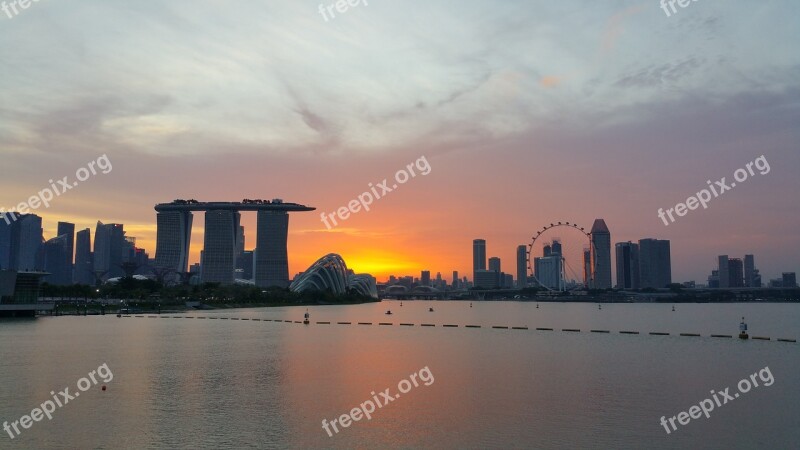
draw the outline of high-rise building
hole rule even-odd
[[[246,280],[252,280],[254,272],[254,252],[245,250],[241,254],[237,260],[237,271],[241,270],[242,278]]]
[[[12,229],[18,215],[12,211],[8,213],[0,213],[0,269],[6,270],[10,269],[11,253],[11,249]]]
[[[719,288],[728,288],[730,280],[729,263],[728,255],[718,255],[718,272]]]
[[[517,287],[521,289],[527,287],[527,249],[526,245],[518,245],[516,255],[517,269],[516,273],[517,275]]]
[[[70,244],[68,235],[64,234],[46,241],[43,245],[43,261],[44,271],[50,273],[43,280],[52,285],[67,285],[71,284],[72,273],[69,255]]]
[[[551,245],[551,255],[553,256],[560,255],[558,256],[563,256],[562,245],[559,238],[554,238]]]
[[[639,266],[639,245],[630,241],[624,242],[616,243],[615,247],[616,257],[616,278],[617,282],[616,287],[620,289],[639,289],[640,285]]]
[[[452,276],[452,288],[455,289],[459,289],[459,276],[458,271],[453,271]]]
[[[592,253],[592,268],[594,287],[596,289],[608,289],[612,287],[611,250],[611,238],[609,229],[603,219],[596,219],[593,224],[591,231]]]
[[[495,271],[479,269],[475,273],[474,286],[477,288],[494,289],[499,287],[499,273]]]
[[[13,223],[11,231],[10,254],[10,268],[14,270],[23,271],[31,271],[43,269],[42,259],[40,254],[43,238],[42,221],[40,216],[33,214],[17,215],[17,220]]]
[[[101,278],[106,279],[125,276],[125,272],[122,268],[123,258],[123,254],[125,246],[125,236],[124,229],[122,224],[104,224],[98,220],[96,227],[94,245],[94,272]]]
[[[68,264],[72,267],[74,260],[74,250],[75,228],[75,224],[67,222],[58,222],[57,227],[57,236],[67,235]]]
[[[798,287],[796,279],[796,272],[782,272],[782,287],[787,288],[796,288]]]
[[[639,281],[641,288],[664,288],[672,283],[671,270],[670,240],[646,239],[640,239],[639,244]]]
[[[157,235],[156,252],[154,266],[159,269],[172,271],[176,273],[185,273],[188,267],[193,215],[190,211],[182,210],[157,212]]]
[[[498,257],[492,257],[488,259],[488,268],[499,273],[501,272],[501,259]]]
[[[260,287],[280,287],[285,288],[289,286],[289,276],[287,248],[289,217],[285,211],[277,211],[259,210],[257,214],[257,240],[255,252],[255,284]]]
[[[76,239],[75,265],[73,279],[74,283],[94,286],[95,282],[93,256],[91,249],[91,242],[90,229],[88,228],[77,232]]]
[[[592,286],[592,276],[591,253],[591,248],[583,248],[583,265],[584,283],[584,287],[589,288]]]
[[[238,246],[236,241],[239,229],[240,213],[232,210],[210,210],[205,213],[204,249],[201,264],[201,282],[213,282],[227,284],[232,284],[234,280],[235,264],[235,253]]]
[[[562,275],[563,267],[563,260],[561,256],[555,255],[554,256],[540,257],[534,258],[534,274],[541,286],[551,289],[557,290],[561,290],[564,288]]]
[[[739,288],[744,287],[744,268],[742,259],[738,258],[730,258],[728,263],[729,273],[729,287],[734,288]]]
[[[474,239],[473,242],[473,282],[477,281],[476,280],[477,272],[480,270],[486,270],[486,241],[483,239]]]
[[[422,287],[423,286],[430,286],[431,282],[430,271],[424,270],[425,271],[421,271],[421,275],[420,279]]]
[[[548,242],[543,245],[543,257],[548,257],[552,256],[552,246],[550,242]]]
[[[750,254],[745,256],[744,261],[744,287],[755,287],[755,277],[756,273],[754,261],[754,255]]]

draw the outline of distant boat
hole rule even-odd
[[[389,315],[393,314],[392,313],[391,310],[386,310],[388,311],[384,314]]]
[[[432,307],[430,307],[429,310],[429,312],[434,312],[434,308]]]
[[[308,313],[308,309],[307,309],[304,315],[304,319],[303,323],[305,324],[309,324],[310,323],[309,318],[310,318],[310,314]]]
[[[470,306],[471,308],[473,306],[471,301]]]
[[[400,304],[401,308],[403,305],[402,301]]]
[[[598,309],[601,310],[602,309],[602,305],[598,304]]]
[[[539,308],[539,304],[537,302],[536,306],[537,310]]]
[[[672,309],[672,311],[675,311],[675,308],[673,304]]]

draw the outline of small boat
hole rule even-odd
[[[388,311],[384,314],[389,315],[393,314],[392,313],[391,310],[386,310]]]
[[[673,304],[672,309],[672,311],[675,311],[675,308]]]
[[[598,309],[601,310],[602,310],[602,305],[598,304]]]
[[[470,306],[471,308],[473,306],[471,301]]]
[[[538,309],[539,308],[539,304],[537,302],[536,308]]]
[[[403,305],[402,301],[400,304],[401,308]]]
[[[429,310],[429,312],[434,312],[434,308],[430,307]]]
[[[304,317],[303,324],[308,324],[310,323],[309,319],[310,317],[310,313],[309,315],[308,310],[305,311]]]

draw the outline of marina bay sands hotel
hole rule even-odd
[[[199,202],[195,200],[180,200],[156,205],[157,217],[157,238],[155,267],[178,274],[186,273],[188,268],[193,211],[205,211],[204,247],[201,264],[201,281],[233,284],[237,253],[244,245],[240,225],[240,211],[257,211],[257,234],[254,261],[254,272],[255,284],[260,287],[288,287],[289,281],[287,243],[289,212],[312,211],[316,208],[293,203],[286,203],[279,199],[269,200],[254,200],[246,199],[241,202]]]

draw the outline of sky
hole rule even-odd
[[[567,220],[589,228],[596,217],[607,221],[613,243],[650,237],[671,240],[673,281],[705,281],[720,254],[754,254],[765,281],[785,271],[800,271],[800,182],[797,175],[800,168],[800,3],[793,1],[694,1],[667,16],[658,1],[370,0],[323,18],[319,1],[106,0],[42,1],[0,15],[2,86],[0,90],[0,206],[9,209],[50,185],[105,155],[114,169],[95,174],[34,212],[43,217],[45,238],[54,237],[59,219],[93,229],[96,221],[123,223],[128,235],[155,257],[155,204],[180,198],[207,201],[279,198],[316,207],[317,211],[291,214],[289,240],[290,274],[300,272],[326,253],[340,253],[352,269],[385,279],[389,274],[419,276],[419,270],[472,276],[472,239],[487,239],[487,255],[501,257],[504,272],[515,273],[515,249],[548,223]],[[666,226],[657,211],[670,208],[725,176],[729,185],[735,171],[763,155],[770,167]],[[366,191],[423,157],[431,167],[329,230],[319,213],[332,213]],[[203,214],[195,214],[191,260],[198,261],[203,239]],[[244,213],[248,250],[255,245],[255,213]]]

